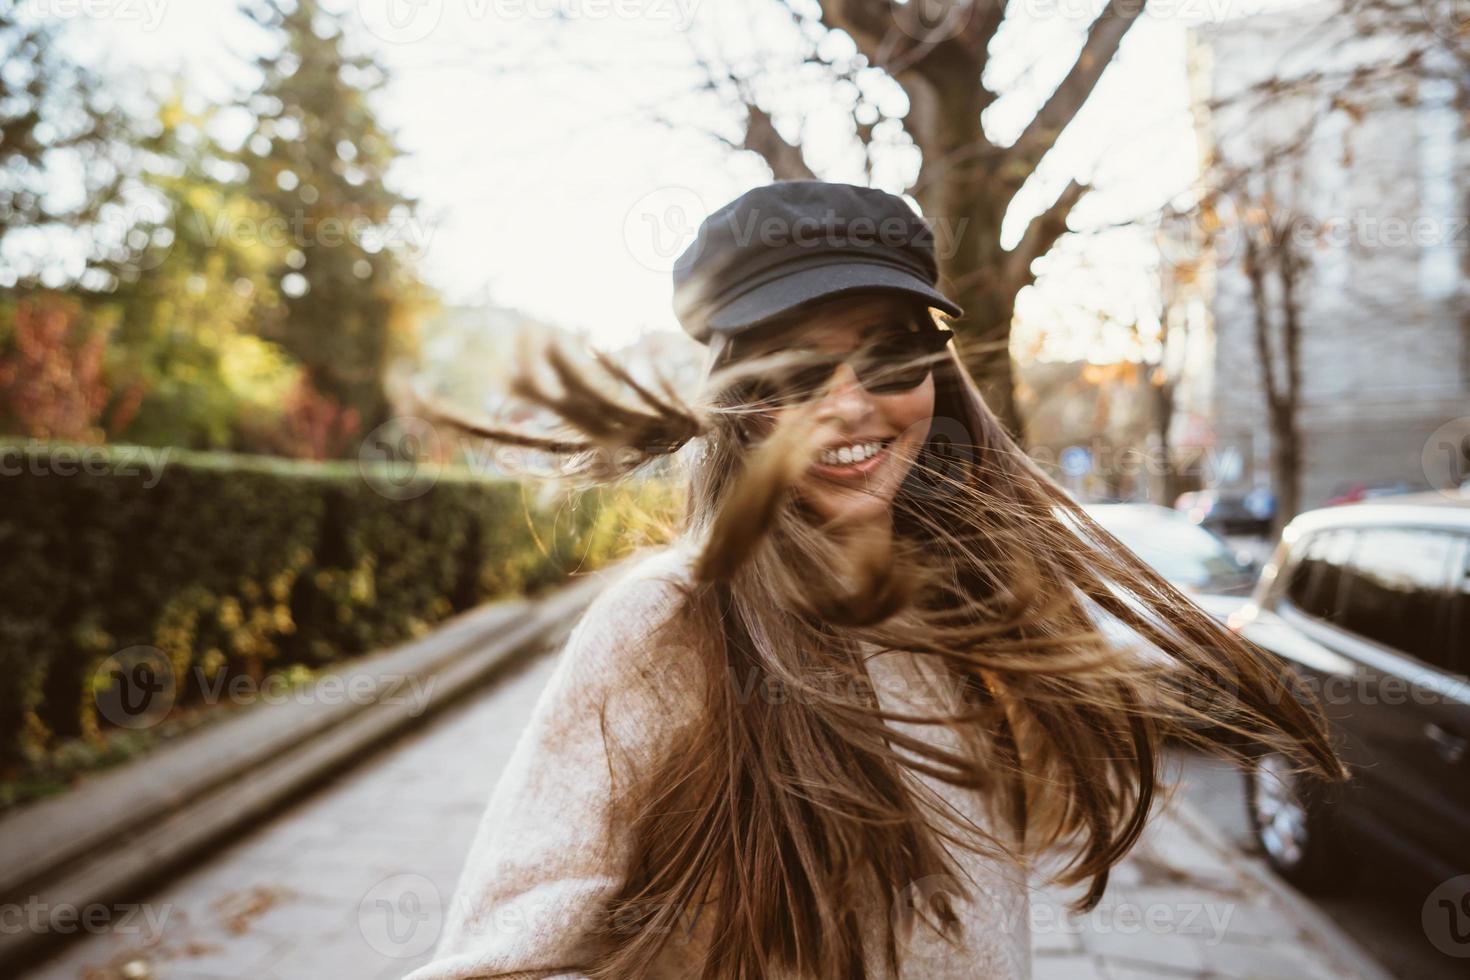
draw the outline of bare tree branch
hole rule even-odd
[[[1007,172],[1014,187],[1019,188],[1043,157],[1055,144],[1061,133],[1072,120],[1091,94],[1127,33],[1136,22],[1146,5],[1125,0],[1113,0],[1093,23],[1074,65],[1010,149]]]
[[[799,143],[793,143],[782,136],[775,126],[771,115],[758,103],[748,79],[737,74],[730,64],[718,69],[711,60],[695,49],[693,53],[695,62],[705,76],[705,88],[717,94],[733,93],[745,113],[745,132],[739,143],[711,130],[710,135],[732,148],[754,152],[763,158],[777,180],[815,179],[816,175],[805,162]]]
[[[747,122],[743,148],[758,153],[766,162],[777,180],[815,179],[816,175],[805,162],[799,145],[786,140],[775,127],[769,114],[752,100],[746,102]]]
[[[1009,254],[1006,266],[1006,279],[1014,284],[1017,291],[1034,280],[1034,273],[1030,270],[1033,261],[1048,252],[1058,239],[1068,230],[1067,219],[1074,206],[1089,190],[1088,186],[1071,180],[1054,203],[1045,211],[1031,221],[1018,244]]]

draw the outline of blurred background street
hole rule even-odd
[[[545,343],[612,354],[635,378],[696,396],[704,351],[679,329],[670,305],[672,264],[713,208],[767,181],[818,177],[901,193],[934,226],[942,289],[967,310],[953,325],[956,350],[1017,442],[1098,521],[1198,604],[1319,695],[1356,779],[1339,796],[1266,756],[1243,772],[1181,754],[1185,803],[1116,878],[1114,898],[1140,901],[1178,926],[1189,908],[1240,913],[1213,943],[1171,927],[1121,954],[1115,921],[1038,937],[1038,970],[1057,976],[1461,977],[1470,958],[1470,312],[1470,17],[1462,0],[719,0],[20,0],[0,6],[0,546],[0,960],[48,977],[398,976],[426,956],[432,905],[449,901],[462,852],[503,760],[596,573],[661,538],[683,503],[676,465],[592,492],[558,481],[557,460],[483,444],[418,416],[426,398],[482,422],[544,433],[551,419],[507,390],[520,350]]]

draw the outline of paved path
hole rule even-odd
[[[210,980],[223,977],[256,980],[383,980],[400,977],[427,958],[487,797],[547,677],[552,658],[540,658],[492,691],[453,710],[263,826],[151,898],[125,925],[80,939],[30,977],[48,980]],[[1062,913],[1062,895],[1039,891],[1032,911],[1036,980],[1139,980],[1172,977],[1225,977],[1264,980],[1378,980],[1375,968],[1334,947],[1340,937],[1247,871],[1243,857],[1187,815],[1156,819],[1139,848],[1116,870],[1102,907],[1077,919]]]
[[[223,851],[205,866],[181,878],[150,899],[132,923],[137,933],[90,935],[29,976],[72,980],[249,978],[253,980],[382,980],[399,977],[428,956],[418,948],[431,946],[437,930],[434,908],[451,898],[461,862],[494,783],[549,674],[552,658],[540,658],[486,695],[455,708]],[[163,921],[161,937],[148,936],[147,921]]]

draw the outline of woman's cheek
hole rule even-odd
[[[934,390],[932,376],[912,391],[888,396],[882,396],[880,403],[886,425],[900,433],[905,461],[902,471],[906,474],[928,434],[931,426],[934,407]]]
[[[931,421],[934,407],[934,390],[932,377],[911,391],[888,396],[892,403],[888,410],[892,423],[903,431],[907,431],[911,427],[918,426]]]

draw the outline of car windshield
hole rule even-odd
[[[1085,509],[1100,524],[1170,582],[1197,587],[1207,586],[1221,579],[1238,577],[1248,571],[1225,541],[1174,511],[1151,505],[1091,505]]]

